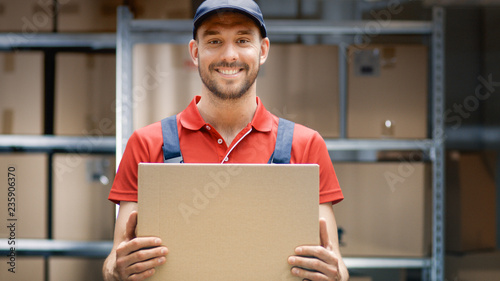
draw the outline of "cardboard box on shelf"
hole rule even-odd
[[[21,238],[40,239],[47,238],[47,189],[48,179],[47,175],[48,171],[47,167],[48,163],[47,156],[43,154],[1,153],[0,156],[0,182],[4,183],[5,187],[4,192],[0,192],[0,202],[5,202],[5,206],[0,209],[0,216],[5,222],[9,218],[14,218],[18,220],[15,223],[15,237],[21,239]],[[10,237],[10,229],[3,226],[0,230],[0,237],[5,238]],[[14,196],[9,196],[7,186],[7,182],[14,182]],[[7,202],[15,203],[14,210],[8,210]],[[14,178],[14,180],[8,180],[8,178]],[[14,216],[11,216],[11,211]],[[13,200],[8,198],[15,198]]]
[[[431,191],[429,166],[419,162],[407,162],[385,163],[335,163],[335,168],[345,199],[333,208],[340,232],[340,248],[343,256],[411,257],[423,257],[430,254],[431,232],[430,226],[431,212]]]
[[[155,122],[167,117],[178,113],[186,108],[196,94],[198,96],[201,91],[201,82],[197,69],[192,62],[187,45],[161,44],[139,44],[134,46],[133,66],[133,99],[134,121],[134,128],[139,128]]]
[[[446,270],[445,275],[446,280],[475,281],[479,280],[484,281],[495,281],[500,280],[500,267],[498,266],[500,263],[500,251],[492,251],[490,252],[484,252],[468,253],[464,255],[447,255],[445,259]]]
[[[495,169],[496,168],[495,153],[479,152],[463,152],[453,151],[448,154],[446,168],[447,168],[446,195],[446,250],[450,252],[462,252],[495,249],[497,245],[496,236],[496,200]]]
[[[268,59],[262,67],[257,80],[257,95],[261,98],[266,109],[279,116],[309,127],[319,132],[323,137],[334,138],[339,136],[339,102],[338,79],[338,46],[316,45],[309,46],[294,44],[295,45],[273,44]]]
[[[140,19],[192,19],[194,15],[192,1],[164,0],[134,0],[132,4],[132,11],[135,18]]]
[[[22,1],[4,1],[0,2],[0,32],[13,32],[20,33],[20,35],[12,35],[12,40],[24,40],[34,34],[41,32],[51,31],[53,27],[53,18],[52,1],[28,0]]]
[[[78,258],[66,257],[50,257],[49,262],[49,281],[69,280],[76,281],[102,280],[102,267],[105,259]]]
[[[86,0],[69,0],[65,1],[59,1],[58,22],[58,31],[63,32],[116,32],[117,12],[117,7],[124,2],[120,0],[94,0],[90,1]]]
[[[422,139],[427,137],[428,64],[428,51],[426,46],[420,45],[374,45],[362,48],[355,46],[350,46],[348,50],[348,101],[347,134],[349,138],[386,138],[409,139]]]
[[[250,276],[257,280],[300,280],[291,274],[287,259],[298,245],[319,245],[318,213],[319,195],[319,167],[315,165],[260,165],[242,164],[238,165],[198,164],[154,164],[140,163],[139,168],[139,199],[138,236],[159,236],[169,249],[168,262],[156,268],[156,273],[151,280],[202,280],[209,276],[214,280],[245,280]],[[197,265],[196,270],[192,270],[193,263]]]
[[[16,256],[15,269],[15,273],[9,271],[10,265],[9,258],[2,256],[0,259],[0,280],[19,281],[24,281],[28,280],[33,281],[45,281],[45,262],[43,257],[36,257]]]
[[[83,240],[87,241],[104,240],[113,240],[114,218],[114,204],[107,200],[108,195],[114,178],[115,164],[114,157],[110,156],[96,155],[91,156],[78,154],[63,154],[54,156],[54,170],[53,183],[54,187],[53,210],[53,233],[54,239],[69,240]]]
[[[93,136],[111,136],[115,134],[115,120],[116,111],[115,107],[116,93],[115,77],[116,73],[115,55],[111,54],[92,54],[70,53],[62,53],[57,55],[56,60],[56,93],[55,116],[55,135],[62,135]]]
[[[1,52],[0,57],[0,134],[30,134],[37,135],[43,133],[43,52]]]

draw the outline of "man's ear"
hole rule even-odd
[[[192,39],[191,40],[189,43],[189,50],[191,57],[192,60],[195,66],[198,66],[198,44],[196,40]]]
[[[267,59],[269,53],[270,47],[270,41],[268,37],[267,37],[261,40],[260,64],[263,65]]]

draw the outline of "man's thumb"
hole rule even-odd
[[[136,237],[136,233],[137,217],[137,211],[132,211],[130,214],[128,221],[127,220],[125,235],[126,239],[130,240]]]

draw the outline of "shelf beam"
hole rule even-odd
[[[433,145],[433,141],[428,139],[416,140],[387,140],[365,139],[327,139],[325,140],[328,151],[332,151],[347,150],[345,151],[354,150],[352,151],[369,150],[382,151],[386,150],[399,151],[430,151]]]
[[[109,255],[113,244],[113,241],[74,241],[60,240],[38,239],[15,239],[16,245],[15,254],[19,256],[62,256],[85,257],[104,258]],[[0,256],[8,256],[10,252],[10,247],[8,243],[8,239],[0,239]]]
[[[347,21],[339,22],[320,20],[266,20],[266,27],[270,36],[279,34],[300,35],[357,35],[361,34],[374,35],[414,34],[427,35],[432,34],[432,22],[426,21],[400,21],[380,22],[372,20],[368,21]],[[131,32],[136,33],[158,32],[165,35],[165,33],[180,34],[186,34],[192,36],[192,20],[132,20],[130,23]]]
[[[116,33],[36,33],[32,34],[28,33],[15,33],[11,32],[9,33],[0,33],[0,49],[27,48],[80,48],[103,49],[116,49]]]
[[[352,269],[371,269],[378,268],[376,269],[387,268],[427,268],[431,266],[431,258],[362,258],[344,257],[343,259],[345,263],[347,268]]]
[[[112,241],[76,241],[60,240],[38,239],[16,239],[16,255],[23,256],[50,256],[55,255],[59,256],[90,257],[104,258],[110,253],[113,243]],[[349,269],[374,268],[426,268],[431,266],[431,260],[428,258],[362,258],[344,257],[344,261]],[[0,239],[0,255],[5,256],[10,253],[10,246],[8,246],[8,239]]]
[[[85,136],[81,137],[65,136],[58,136],[48,135],[44,136],[22,135],[0,135],[0,151],[12,151],[35,152],[57,152],[80,153],[115,153],[115,138],[112,136]]]

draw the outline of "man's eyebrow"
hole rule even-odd
[[[222,33],[221,32],[217,30],[205,30],[202,35],[203,37],[208,36],[218,35]],[[245,29],[237,32],[238,35],[254,35],[255,33],[255,31],[251,29]]]
[[[251,35],[255,34],[255,31],[251,29],[247,29],[249,30],[242,30],[237,33],[239,35]]]
[[[205,30],[202,35],[203,36],[207,36],[216,35],[220,34],[220,32],[216,30]]]

